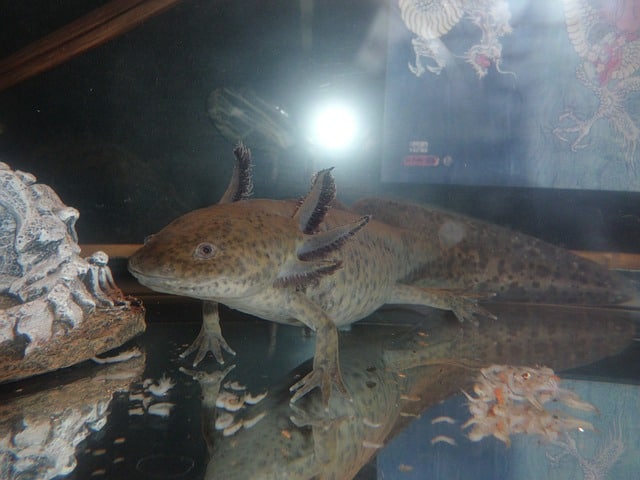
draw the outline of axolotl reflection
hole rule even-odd
[[[332,396],[326,413],[320,395],[310,394],[292,407],[289,401],[288,387],[292,377],[305,374],[311,366],[306,362],[268,387],[268,394],[262,399],[265,386],[255,391],[250,382],[246,390],[238,392],[238,384],[246,385],[242,377],[233,376],[253,361],[239,359],[239,369],[210,373],[186,371],[199,381],[203,395],[202,419],[204,435],[210,455],[205,479],[304,479],[319,478],[350,479],[397,433],[428,408],[465,389],[470,392],[474,382],[490,364],[545,365],[558,370],[589,363],[620,351],[632,342],[634,328],[625,311],[590,311],[586,309],[534,306],[496,305],[498,320],[463,329],[441,312],[425,317],[398,311],[386,311],[380,314],[385,325],[355,325],[350,332],[340,332],[342,373],[353,399],[352,403],[339,396]],[[474,416],[474,429],[462,428],[470,413],[461,410],[449,427],[450,433],[461,440],[477,441],[480,418]],[[574,408],[581,406],[572,392],[562,391],[562,399]],[[295,336],[278,338],[282,349],[295,348]],[[250,399],[239,409],[237,400],[227,401],[227,397]],[[477,408],[479,399],[474,398],[469,407]],[[524,371],[536,372],[535,367]]]

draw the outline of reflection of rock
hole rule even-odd
[[[71,473],[76,467],[75,448],[93,432],[100,431],[107,421],[107,411],[114,392],[129,390],[129,384],[142,374],[145,362],[144,357],[138,357],[128,362],[102,367],[91,367],[95,374],[60,386],[57,382],[64,382],[66,378],[56,379],[55,386],[9,400],[0,399],[0,478],[8,480],[27,478],[47,479]]]
[[[65,206],[53,190],[45,185],[36,183],[35,177],[20,171],[12,171],[5,163],[0,163],[0,339],[0,382],[12,380],[53,370],[74,364],[116,347],[144,330],[144,310],[138,302],[125,298],[114,282],[108,264],[108,256],[101,251],[85,259],[80,258],[75,229],[75,223],[79,215],[75,209]]]

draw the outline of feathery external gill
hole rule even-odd
[[[311,234],[315,233],[330,207],[329,205],[335,197],[336,193],[336,188],[334,179],[331,173],[332,167],[327,169],[319,171],[314,177],[312,181],[312,187],[309,193],[303,200],[295,214],[294,217],[298,222],[300,230],[306,234]]]
[[[238,187],[234,201],[248,199],[253,193],[252,169],[251,160],[252,158],[250,149],[241,142],[240,141],[233,151],[236,161],[235,169],[238,171]]]
[[[338,260],[319,260],[321,261],[305,262],[299,261],[289,267],[284,274],[275,279],[273,287],[288,287],[293,286],[306,285],[316,280],[325,275],[329,275],[333,273],[341,267],[343,262]]]
[[[337,227],[328,231],[314,234],[307,237],[305,241],[298,251],[298,258],[305,261],[323,257],[327,254],[336,251],[347,242],[350,238],[367,224],[372,216],[366,215],[355,222]]]
[[[247,199],[252,195],[253,191],[251,160],[251,150],[240,141],[233,151],[235,159],[234,167],[231,180],[227,189],[218,203],[230,203]]]

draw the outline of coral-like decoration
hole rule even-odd
[[[520,433],[537,435],[554,442],[562,439],[567,432],[574,430],[593,430],[593,426],[590,422],[571,416],[560,410],[548,411],[545,406],[549,402],[557,404],[561,403],[570,408],[590,412],[597,411],[594,406],[582,400],[574,392],[559,387],[560,378],[549,368],[535,368],[504,365],[493,365],[482,370],[473,387],[477,397],[472,396],[464,392],[469,402],[469,410],[473,417],[463,424],[463,428],[472,427],[468,434],[469,439],[476,442],[487,436],[493,436],[510,446],[510,435]]]
[[[114,282],[108,264],[108,255],[98,251],[86,259],[81,258],[75,227],[79,214],[75,209],[64,205],[56,193],[48,186],[37,182],[34,176],[24,172],[11,170],[7,164],[0,162],[0,366],[0,382],[14,380],[75,364],[118,346],[144,330],[144,310],[136,300],[126,298]]]

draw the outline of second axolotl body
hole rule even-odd
[[[385,304],[423,305],[450,310],[461,320],[469,320],[476,315],[492,316],[475,303],[479,296],[493,294],[491,282],[484,282],[482,291],[426,285],[422,280],[429,277],[429,265],[437,263],[446,252],[452,252],[464,238],[457,229],[447,239],[458,239],[454,244],[437,240],[422,231],[393,226],[344,210],[328,207],[335,197],[335,184],[329,169],[316,174],[309,194],[299,203],[287,200],[247,199],[251,186],[248,171],[249,151],[239,146],[234,152],[238,161],[230,187],[219,204],[191,212],[175,220],[147,241],[129,260],[129,270],[143,284],[156,291],[187,296],[204,300],[204,321],[201,333],[187,353],[198,350],[196,364],[210,351],[222,362],[221,348],[233,352],[223,339],[220,328],[217,303],[275,322],[308,326],[317,333],[313,370],[292,387],[294,401],[319,386],[326,404],[333,384],[346,395],[339,368],[337,327],[348,325],[367,316]],[[555,258],[544,268],[557,270],[555,290],[560,286],[559,277],[575,278],[577,274],[583,275],[585,288],[603,291],[619,289],[618,278],[610,275],[606,269],[566,253],[570,260],[559,266]],[[556,248],[531,238],[532,247]],[[452,216],[463,227],[468,218]]]

